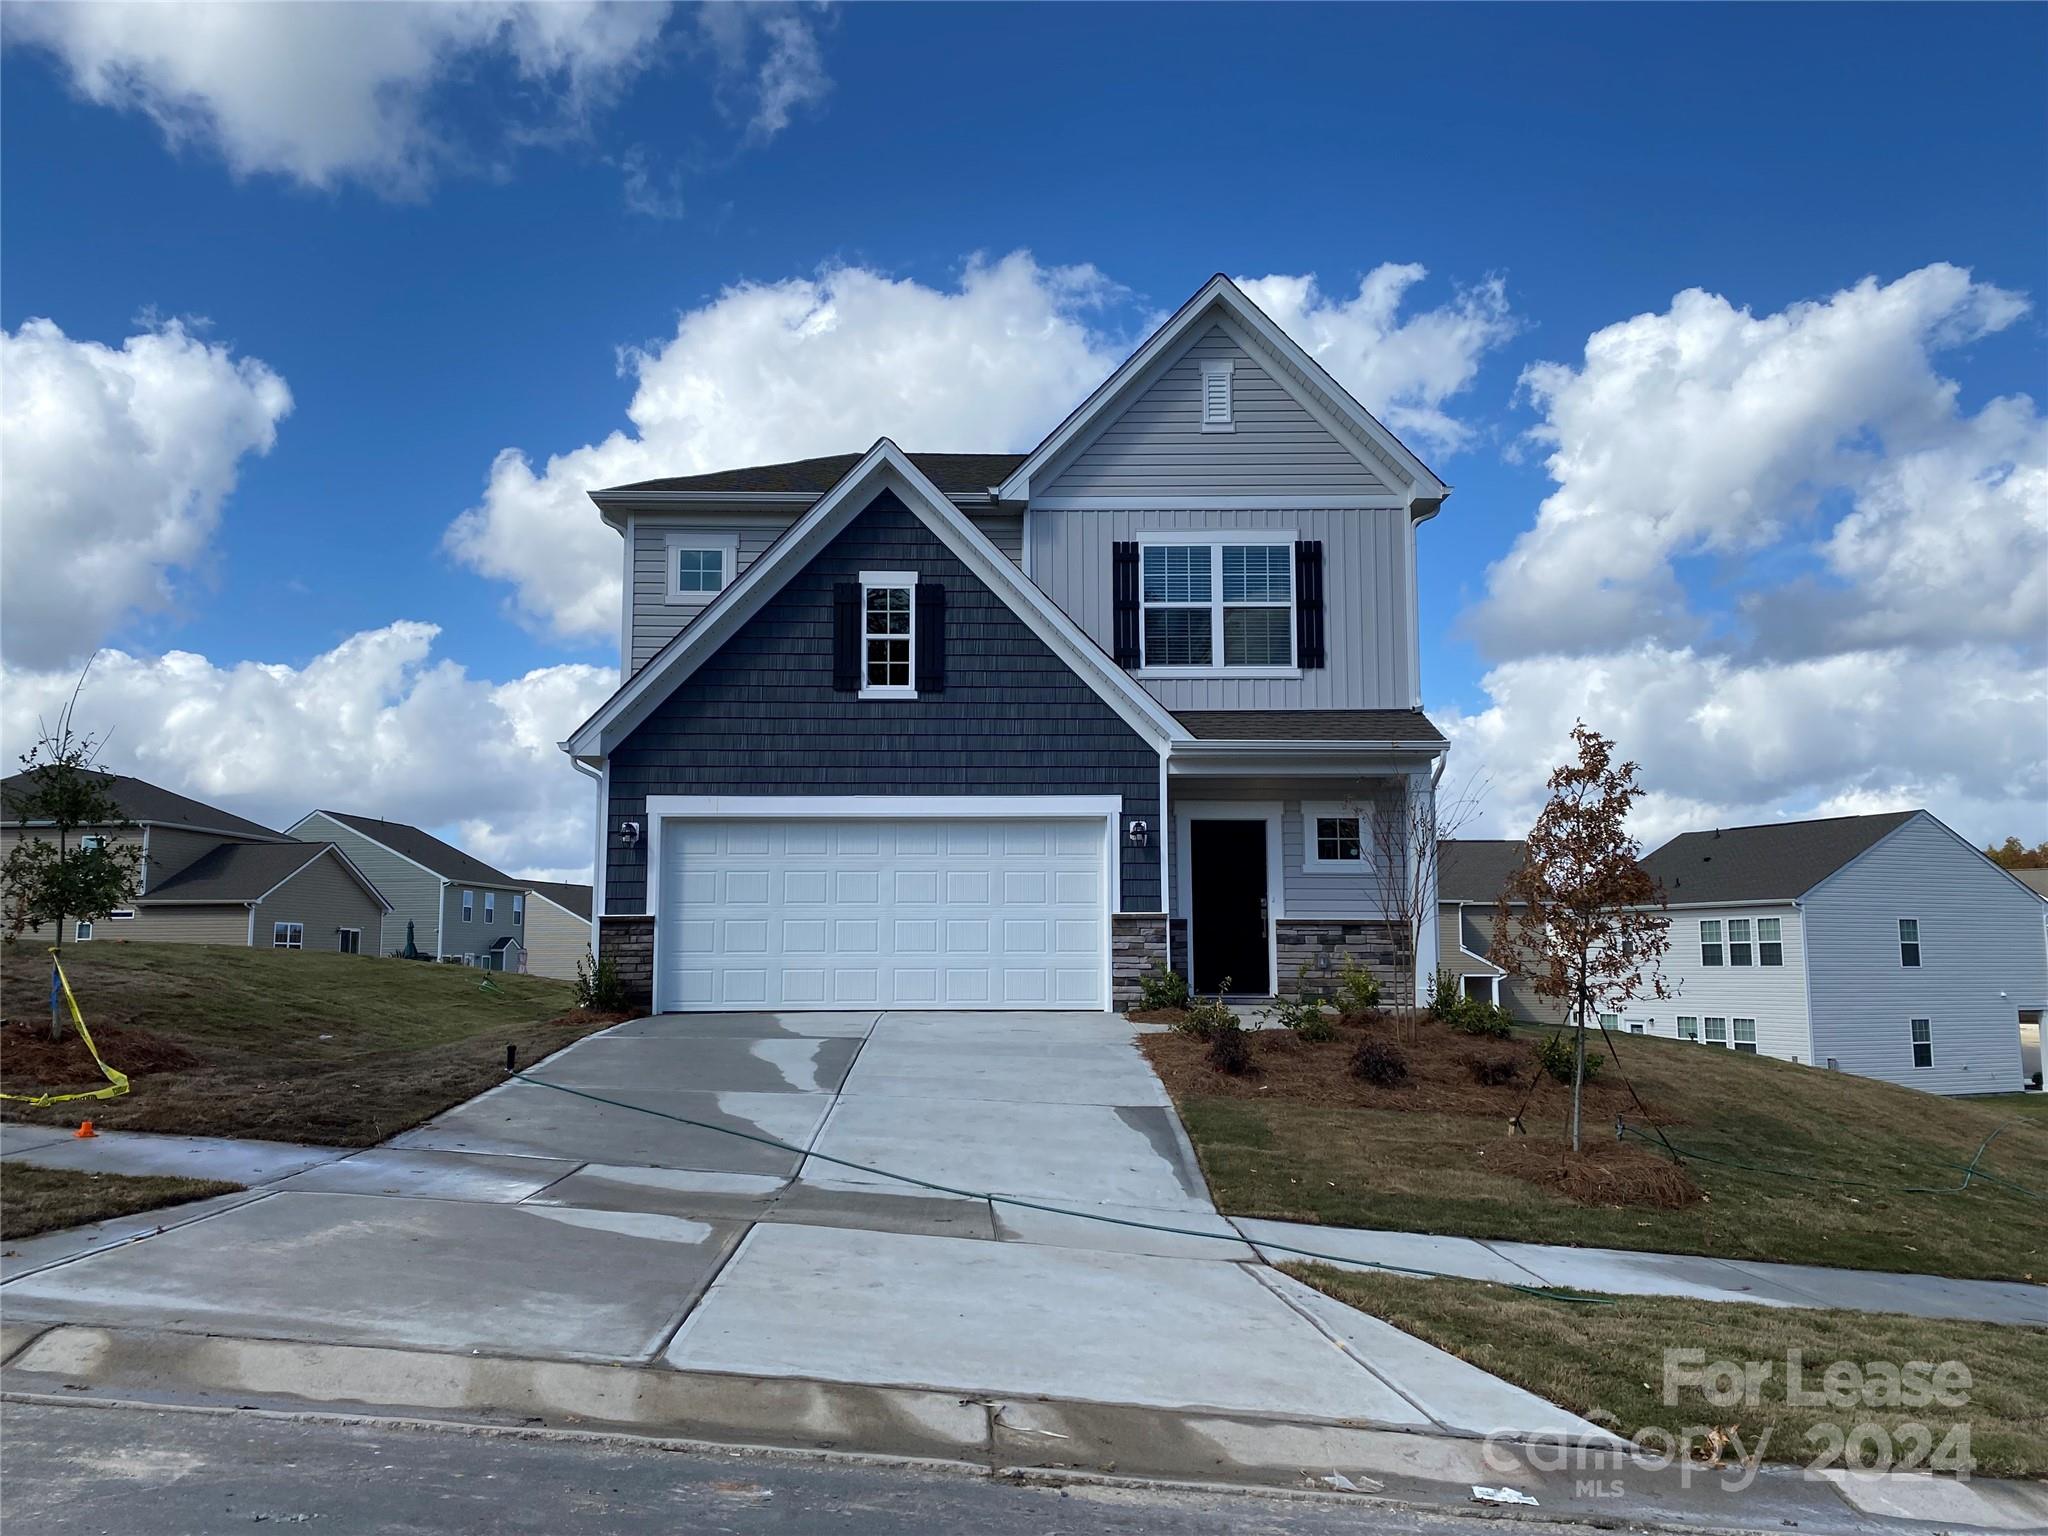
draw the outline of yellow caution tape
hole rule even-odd
[[[55,976],[60,986],[74,1026],[108,1083],[106,1087],[73,1093],[29,1095],[0,1093],[0,1099],[23,1102],[35,1107],[82,1100],[105,1100],[130,1092],[130,1080],[127,1075],[108,1065],[101,1056],[86,1024],[55,951],[50,949]]]

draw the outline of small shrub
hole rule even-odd
[[[1504,1009],[1495,1004],[1468,997],[1462,997],[1448,1020],[1449,1026],[1460,1033],[1494,1039],[1507,1039],[1511,1033],[1511,1019]]]
[[[1570,1033],[1560,1031],[1546,1038],[1537,1048],[1536,1054],[1539,1066],[1555,1080],[1567,1084],[1573,1082],[1575,1047]],[[1584,1081],[1589,1084],[1596,1079],[1604,1062],[1602,1053],[1587,1051],[1584,1065]]]
[[[1174,1026],[1177,1031],[1205,1040],[1212,1040],[1221,1032],[1241,1029],[1240,1017],[1223,1002],[1223,993],[1228,991],[1230,980],[1225,977],[1216,996],[1207,1000],[1194,1000],[1188,1006],[1184,1018]]]
[[[1337,1038],[1336,1022],[1328,1015],[1325,998],[1313,989],[1309,981],[1307,964],[1303,964],[1297,971],[1297,996],[1291,999],[1283,998],[1277,1001],[1272,1011],[1273,1019],[1305,1043],[1326,1043]]]
[[[1250,1070],[1252,1063],[1248,1038],[1234,1014],[1229,1014],[1229,1024],[1217,1026],[1211,1036],[1207,1058],[1212,1068],[1230,1075],[1242,1075]]]
[[[1353,1076],[1374,1086],[1395,1087],[1407,1081],[1409,1072],[1405,1057],[1397,1047],[1376,1038],[1366,1038],[1353,1055],[1350,1069]]]
[[[1362,1016],[1369,1018],[1378,1013],[1381,1002],[1381,988],[1377,974],[1348,956],[1337,978],[1336,1003],[1340,1013],[1347,1018]]]
[[[1164,967],[1158,967],[1139,978],[1139,1005],[1142,1010],[1185,1010],[1190,1004],[1190,990],[1187,980],[1178,973]]]
[[[1514,1083],[1520,1078],[1520,1064],[1510,1057],[1484,1057],[1476,1055],[1466,1055],[1463,1060],[1474,1081],[1482,1086],[1501,1086]]]
[[[1431,1017],[1447,1022],[1451,1021],[1464,1001],[1459,977],[1442,968],[1432,972],[1430,994],[1427,1011]]]
[[[578,1008],[600,1012],[626,1012],[625,990],[615,961],[610,955],[595,960],[587,949],[586,954],[577,961],[574,988]]]

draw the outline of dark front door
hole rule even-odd
[[[1262,820],[1193,820],[1190,829],[1190,873],[1194,959],[1192,983],[1197,991],[1218,992],[1227,983],[1232,993],[1270,994],[1266,900],[1266,823]]]

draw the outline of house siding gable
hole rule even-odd
[[[592,948],[591,922],[566,910],[539,894],[527,893],[523,929],[528,973],[566,979],[575,978],[577,965]]]
[[[274,922],[297,922],[303,925],[303,948],[309,952],[333,952],[339,949],[338,929],[345,927],[360,930],[362,955],[374,956],[380,952],[384,913],[377,902],[332,852],[317,856],[254,907],[253,946],[259,948],[272,947]]]
[[[382,893],[393,909],[385,918],[378,952],[388,954],[403,950],[408,920],[414,924],[414,942],[422,954],[434,956],[440,931],[440,880],[436,875],[348,825],[317,812],[298,825],[293,835],[309,842],[335,842]],[[266,943],[268,935],[258,935]],[[370,937],[366,930],[366,948]]]
[[[703,534],[737,541],[732,579],[737,579],[795,520],[794,512],[712,511],[687,514],[634,513],[626,536],[630,541],[626,676],[636,672],[703,610],[713,594],[705,594],[699,600],[668,602],[668,541],[672,535]],[[1022,512],[973,514],[973,522],[1013,562],[1022,563]]]
[[[2040,902],[1935,821],[1925,816],[1915,817],[1805,897],[1815,1052],[1822,1061],[1834,1056],[1842,1069],[1938,1093],[1965,1094],[2016,1091],[2022,1086],[2017,1012],[2048,1003],[2048,958],[2040,941]],[[1919,922],[1922,964],[1916,969],[1901,965],[1897,924],[1902,917]],[[1930,1019],[1934,1062],[1928,1069],[1912,1066],[1910,1019]]]
[[[884,491],[670,694],[610,755],[610,824],[644,819],[650,795],[1120,794],[1125,814],[1158,826],[1159,752],[1141,737],[893,494]],[[946,686],[942,693],[913,700],[866,700],[832,689],[833,586],[875,569],[912,570],[946,590]],[[607,915],[640,915],[647,896],[646,837],[634,848],[609,838],[604,895]],[[1160,910],[1157,837],[1144,849],[1121,845],[1121,909],[1132,913]]]
[[[1387,480],[1326,428],[1284,384],[1220,325],[1211,325],[1194,344],[1064,463],[1051,466],[1051,474],[1033,479],[1033,497],[1218,495],[1383,496],[1391,493]],[[1233,432],[1204,432],[1201,419],[1202,364],[1224,361],[1232,365]]]

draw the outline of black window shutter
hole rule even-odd
[[[1139,545],[1134,541],[1117,541],[1112,545],[1113,605],[1113,658],[1117,665],[1129,669],[1141,664],[1139,579],[1140,569]]]
[[[913,588],[915,611],[915,651],[913,675],[914,687],[919,695],[944,692],[945,682],[945,590],[942,584],[921,581]]]
[[[859,692],[861,680],[861,649],[862,589],[858,583],[841,582],[834,585],[833,686],[839,692]]]
[[[1297,635],[1296,640],[1297,666],[1303,669],[1322,669],[1326,666],[1323,564],[1323,547],[1321,541],[1300,541],[1295,544],[1296,610]]]

